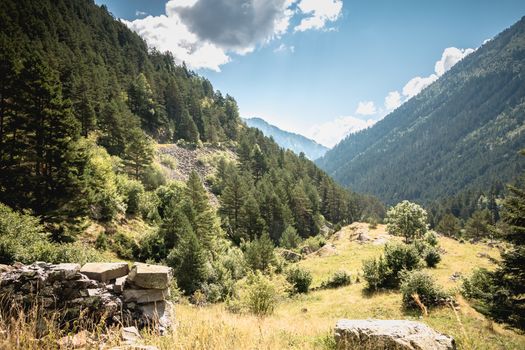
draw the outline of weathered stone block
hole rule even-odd
[[[113,279],[127,275],[129,271],[129,267],[127,263],[86,263],[80,270],[81,273],[92,279],[102,282],[106,282]]]
[[[125,277],[121,277],[117,278],[113,287],[114,292],[118,293],[122,293],[124,289],[127,278],[127,276],[123,276]]]
[[[127,279],[131,284],[142,288],[151,289],[164,289],[168,288],[171,279],[172,273],[171,267],[164,266],[147,264],[139,263],[135,263],[132,268],[129,274]]]
[[[456,349],[455,342],[453,338],[437,332],[423,323],[419,322],[403,320],[339,320],[336,325],[335,330],[335,336],[338,349],[360,349],[397,350],[452,350]]]
[[[149,303],[154,302],[162,301],[169,297],[170,293],[169,289],[163,289],[165,290],[157,289],[128,289],[123,290],[123,296],[124,302],[135,302],[139,304]]]

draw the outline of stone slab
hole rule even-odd
[[[139,304],[143,304],[147,303],[163,301],[170,296],[170,292],[168,288],[163,290],[159,289],[130,289],[128,288],[123,291],[123,296],[124,302],[135,302]]]
[[[102,282],[107,282],[114,279],[127,275],[129,271],[129,267],[127,263],[123,262],[124,263],[88,263],[83,266],[80,270],[81,273],[92,279]]]
[[[338,349],[358,349],[399,350],[456,350],[454,338],[437,332],[423,323],[419,322],[403,320],[339,320],[336,325],[335,330],[335,337]]]
[[[141,288],[150,289],[164,289],[168,288],[171,280],[172,274],[172,269],[166,266],[146,264],[142,263],[135,263],[132,268],[128,276],[128,280],[131,284]]]

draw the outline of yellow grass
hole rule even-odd
[[[158,345],[161,349],[334,349],[332,333],[336,321],[341,318],[360,319],[374,318],[385,319],[409,319],[422,321],[439,331],[454,336],[460,349],[525,349],[525,336],[491,322],[473,309],[458,295],[459,309],[456,314],[450,307],[429,310],[429,316],[423,319],[417,311],[408,313],[401,308],[401,295],[397,292],[386,292],[370,295],[363,292],[366,283],[361,282],[342,288],[330,290],[319,290],[281,302],[273,315],[262,319],[248,315],[237,315],[229,313],[222,304],[199,308],[188,305],[176,305],[176,330],[165,337],[147,337],[146,343]],[[332,241],[336,248],[337,255],[321,257],[313,255],[298,264],[311,271],[314,277],[314,286],[318,285],[332,273],[342,269],[349,271],[354,278],[360,272],[363,259],[380,255],[383,245],[361,244],[350,240],[351,229],[346,227],[338,239]],[[469,274],[473,267],[494,268],[488,259],[476,257],[477,253],[484,252],[495,258],[499,256],[498,250],[484,245],[462,244],[447,238],[440,238],[440,245],[446,251],[438,268],[427,270],[448,290],[458,288],[460,282],[453,282],[448,278],[455,272]],[[385,234],[385,227],[381,225],[369,234],[374,238]]]

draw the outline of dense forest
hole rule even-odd
[[[142,39],[113,17],[104,6],[99,7],[91,0],[3,1],[0,14],[0,198],[3,213],[1,242],[2,262],[45,260],[50,261],[70,261],[89,253],[89,258],[108,250],[125,259],[166,262],[190,275],[179,275],[184,290],[190,294],[204,282],[216,285],[226,277],[215,276],[220,266],[236,279],[235,266],[224,260],[243,254],[252,267],[261,269],[271,264],[274,245],[294,246],[303,240],[364,217],[383,217],[384,209],[376,199],[347,192],[305,157],[283,149],[256,129],[248,128],[239,117],[235,99],[214,90],[210,82],[176,62],[170,54],[150,50]],[[234,150],[235,159],[220,159],[213,178],[203,179],[193,172],[186,183],[167,181],[158,163],[157,143],[176,143],[182,147],[205,147]],[[152,229],[146,234],[130,237],[119,231],[119,225],[131,219],[141,220]],[[95,250],[80,246],[78,240],[93,222],[106,228],[96,237]],[[210,299],[222,299],[228,293],[209,287]],[[211,205],[206,187],[220,200],[218,207]],[[204,264],[216,264],[204,272]],[[25,237],[26,244],[20,244],[20,237]]]
[[[324,169],[339,182],[359,192],[376,195],[388,204],[394,204],[404,199],[414,200],[426,205],[455,196],[471,197],[472,192],[484,191],[487,196],[492,188],[513,180],[523,169],[525,163],[518,153],[525,143],[525,74],[525,17],[517,23],[488,42],[458,63],[437,81],[370,128],[349,136],[316,163]]]

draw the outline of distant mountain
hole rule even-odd
[[[279,146],[293,151],[297,154],[304,153],[308,159],[314,160],[323,156],[329,149],[304,136],[283,130],[275,126],[268,123],[260,118],[246,118],[245,121],[248,126],[256,128],[262,131],[265,136],[272,137]]]
[[[525,16],[517,23],[462,60],[438,80],[372,127],[349,136],[316,162],[343,185],[349,186],[355,191],[374,194],[388,203],[394,203],[404,199],[415,200],[424,203],[454,195],[468,189],[488,188],[493,182],[513,180],[522,170],[525,162],[517,153],[525,146]]]

